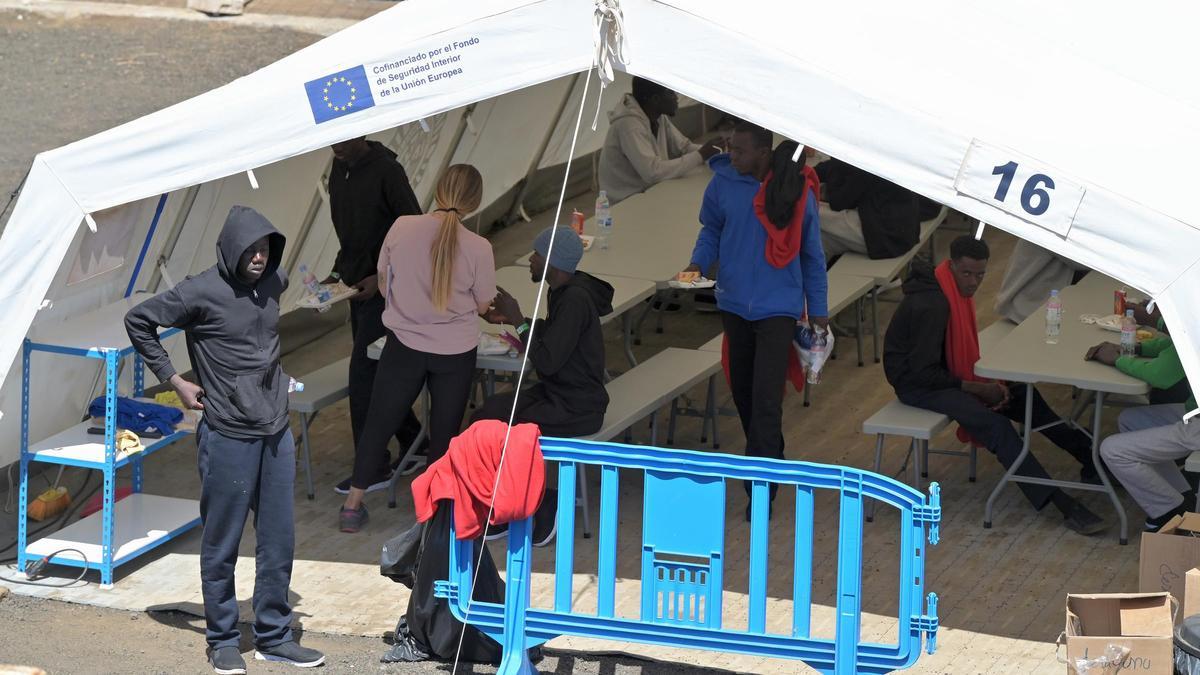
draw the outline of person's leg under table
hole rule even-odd
[[[254,518],[256,538],[256,574],[253,598],[255,643],[257,648],[268,648],[294,640],[290,627],[292,612],[288,596],[294,556],[294,513],[295,445],[290,429],[286,429],[259,441],[261,461]]]
[[[1181,420],[1184,410],[1182,405],[1163,405],[1129,409],[1121,412],[1119,426],[1121,432],[1104,439],[1100,451],[1108,466],[1151,520],[1190,504],[1182,504],[1184,493],[1192,490],[1175,461],[1200,449],[1200,426],[1183,424]]]
[[[1010,420],[1004,416],[987,408],[979,399],[958,389],[944,389],[931,391],[909,392],[899,397],[904,404],[945,414],[961,426],[975,439],[993,453],[1005,468],[1006,472],[991,495],[993,500],[1005,483],[1014,475],[1048,480],[1048,475],[1036,458],[1030,454],[1027,439],[1023,441],[1014,429]],[[1049,502],[1054,492],[1053,487],[1029,483],[1019,483],[1020,488],[1029,502],[1039,511]],[[991,499],[985,514],[985,527],[991,527]]]
[[[1092,455],[1092,438],[1056,413],[1043,398],[1036,387],[1017,385],[1010,388],[1011,398],[1010,403],[1004,413],[1015,422],[1024,422],[1025,396],[1032,392],[1031,421],[1031,428],[1037,430],[1058,447],[1068,452],[1081,466],[1081,479],[1086,480],[1097,475]]]

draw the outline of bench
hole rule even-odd
[[[583,439],[594,441],[609,441],[626,431],[641,419],[650,416],[651,444],[657,444],[657,412],[665,404],[671,402],[669,433],[673,437],[678,397],[707,378],[711,380],[721,368],[720,353],[716,352],[674,348],[667,348],[606,384],[610,400],[601,429]],[[590,538],[590,515],[584,471],[580,468],[580,494],[584,517],[583,528],[584,538]]]
[[[348,396],[348,374],[350,357],[347,357],[303,376],[300,380],[304,385],[304,390],[289,393],[289,408],[301,415],[301,429],[302,447],[308,499],[312,501],[315,497],[311,471],[310,445],[308,431],[311,424],[320,411]]]
[[[921,471],[922,462],[928,459],[930,439],[947,426],[950,420],[946,415],[906,405],[892,400],[863,423],[863,433],[876,435],[874,471],[880,472],[883,447],[886,436],[891,435],[910,438],[909,457],[913,460],[914,486],[920,490],[920,476],[928,474]],[[974,483],[976,464],[975,450],[973,446],[969,452],[970,462],[969,480]],[[866,521],[872,522],[874,514],[874,501],[866,509]],[[962,452],[934,450],[940,454],[968,455]]]
[[[946,217],[949,208],[943,206],[936,217],[921,223],[918,243],[903,255],[891,258],[873,260],[865,255],[854,253],[843,254],[830,269],[830,275],[836,274],[871,278],[874,283],[870,295],[872,302],[872,318],[874,357],[876,363],[880,363],[880,352],[878,316],[878,296],[882,289],[898,277],[925,244],[930,241],[933,233]]]

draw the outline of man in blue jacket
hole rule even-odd
[[[818,199],[811,195],[800,164],[791,160],[793,142],[772,153],[772,132],[745,121],[736,127],[730,142],[730,153],[715,156],[708,161],[714,174],[704,194],[700,216],[702,227],[687,271],[704,271],[719,261],[720,266],[715,294],[722,317],[728,349],[728,371],[733,396],[747,441],[746,455],[783,459],[784,455],[782,428],[782,401],[796,321],[807,311],[810,322],[827,327],[827,278],[818,217]],[[777,245],[791,233],[790,245]]]

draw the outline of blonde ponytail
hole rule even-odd
[[[454,264],[458,248],[458,232],[463,217],[478,209],[482,196],[482,179],[479,173],[472,165],[457,164],[449,167],[438,183],[435,194],[436,212],[441,214],[442,222],[434,241],[431,252],[432,262],[432,300],[435,311],[446,312],[452,290]]]

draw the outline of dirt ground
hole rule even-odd
[[[180,612],[131,613],[55,601],[12,595],[0,598],[0,663],[38,666],[50,674],[211,673],[204,659],[204,619]],[[383,636],[376,638],[348,637],[301,632],[302,644],[324,651],[328,659],[321,673],[452,673],[451,663],[381,664],[378,658],[390,647]],[[724,675],[732,671],[709,669],[689,669],[616,655],[548,652],[537,668],[544,674],[657,675],[684,673],[699,675]],[[250,627],[243,625],[242,651],[253,673],[294,673],[298,670],[286,665],[252,661],[254,648],[249,638]],[[458,675],[496,673],[492,666],[459,664]],[[0,675],[7,671],[0,664]]]

